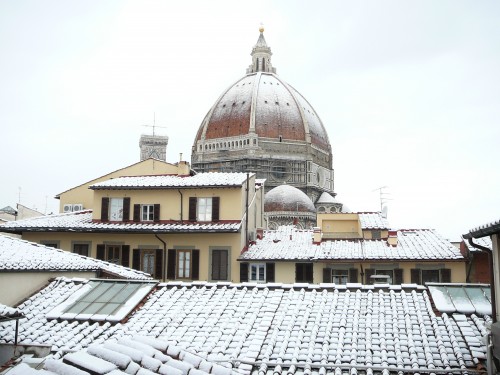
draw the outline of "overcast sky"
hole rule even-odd
[[[396,228],[433,228],[452,241],[470,228],[500,218],[500,125],[500,3],[496,1],[175,1],[0,1],[0,93],[1,159],[0,207],[20,203],[47,213],[59,210],[54,195],[96,177],[139,161],[139,138],[155,115],[159,133],[168,135],[167,161],[190,160],[192,142],[202,119],[224,89],[243,76],[251,61],[250,52],[257,40],[259,24],[264,23],[266,39],[273,52],[272,62],[280,77],[299,91],[314,107],[326,127],[333,147],[336,197],[354,211],[380,210],[379,187],[387,186],[390,225]]]

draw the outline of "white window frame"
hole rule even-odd
[[[141,205],[141,221],[154,221],[154,205],[152,204],[145,204]]]
[[[249,271],[248,280],[254,282],[262,283],[266,282],[266,264],[264,263],[250,263],[249,266]]]
[[[110,198],[109,201],[109,220],[112,221],[123,221],[123,209],[124,205],[123,198]]]
[[[197,221],[212,221],[212,197],[206,198],[198,198],[197,201]]]

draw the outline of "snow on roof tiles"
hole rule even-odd
[[[209,173],[199,173],[193,176],[164,175],[146,176],[126,176],[116,178],[90,185],[90,189],[121,189],[168,188],[173,188],[225,187],[235,187],[240,186],[246,181],[247,173],[231,173],[211,172]]]
[[[358,213],[362,229],[389,229],[390,227],[387,219],[382,216],[380,212],[361,212]]]
[[[11,319],[15,318],[20,317],[21,313],[18,309],[7,306],[0,303],[0,321],[6,319]]]
[[[391,246],[384,240],[342,240],[338,239],[324,241],[319,244],[314,244],[312,240],[313,230],[299,230],[291,226],[283,226],[275,231],[266,231],[263,239],[258,239],[255,244],[250,246],[248,251],[241,255],[240,260],[291,260],[295,259],[326,260],[378,259],[405,260],[460,260],[464,258],[459,250],[432,230],[415,230],[409,231],[401,230],[397,231],[398,243],[395,247]]]
[[[87,257],[35,243],[16,238],[3,235],[0,234],[0,272],[6,271],[92,271],[103,270],[128,279],[151,279],[150,275],[143,272],[110,263],[92,258]]]
[[[62,231],[85,232],[133,232],[133,233],[176,232],[236,232],[241,228],[241,221],[225,221],[205,223],[183,221],[161,222],[160,223],[150,222],[92,222],[92,210],[86,210],[77,212],[53,215],[9,222],[4,225],[0,226],[0,231],[10,232],[31,231]]]
[[[59,278],[17,307],[28,317],[20,321],[19,344],[50,345],[56,359],[68,351],[79,351],[93,344],[109,348],[109,340],[129,339],[133,346],[127,352],[139,356],[150,355],[151,349],[142,347],[132,339],[138,335],[153,336],[177,347],[167,354],[184,350],[190,353],[188,363],[198,362],[198,356],[207,361],[215,361],[226,366],[232,364],[238,372],[248,374],[252,371],[264,374],[268,372],[302,373],[308,367],[318,371],[323,365],[347,369],[353,366],[383,367],[390,371],[403,367],[415,369],[428,368],[443,369],[474,368],[485,357],[486,349],[477,338],[484,334],[488,317],[453,315],[436,316],[427,292],[424,287],[331,287],[270,284],[254,285],[218,284],[201,282],[193,283],[161,283],[125,322],[120,324],[82,322],[59,320],[47,320],[46,315],[84,285],[82,281]],[[0,342],[12,343],[14,339],[14,328],[12,324],[0,323]]]

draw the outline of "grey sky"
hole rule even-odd
[[[334,153],[337,198],[354,210],[367,211],[380,209],[376,187],[387,186],[392,199],[389,203],[389,220],[394,227],[432,227],[453,241],[469,228],[500,217],[500,177],[498,172],[500,128],[498,122],[500,111],[500,3],[492,1],[255,1],[251,2],[221,1],[0,1],[0,116],[2,148],[0,206],[15,205],[21,186],[21,202],[29,207],[49,212],[59,209],[53,196],[76,185],[139,160],[138,136],[149,130],[140,125],[153,123],[153,112],[161,132],[170,136],[167,161],[190,160],[192,140],[205,114],[225,88],[241,77],[250,63],[250,52],[258,37],[259,24],[264,22],[266,39],[273,52],[273,62],[279,76],[294,87],[313,105],[328,130]]]

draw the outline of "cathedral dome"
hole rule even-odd
[[[261,72],[254,72],[247,75],[234,83],[219,97],[206,116],[198,132],[195,143],[199,141],[221,140],[227,138],[238,138],[253,134],[259,138],[273,139],[279,142],[296,141],[309,143],[329,153],[331,149],[327,133],[317,113],[304,97],[297,91],[273,73]],[[198,144],[199,151],[201,151],[202,144]]]
[[[290,185],[282,185],[272,189],[265,195],[264,206],[264,210],[266,213],[275,212],[305,212],[312,213],[316,212],[315,206],[307,195],[300,190]]]
[[[300,93],[278,76],[271,62],[272,53],[264,38],[263,29],[260,29],[260,36],[251,53],[252,61],[244,76],[226,89],[214,103],[200,125],[192,147],[192,166],[194,170],[201,172],[221,171],[228,172],[255,172],[258,178],[266,179],[266,192],[285,183],[298,188],[308,195],[313,202],[325,191],[335,196],[334,190],[331,147],[326,129],[316,111]]]

